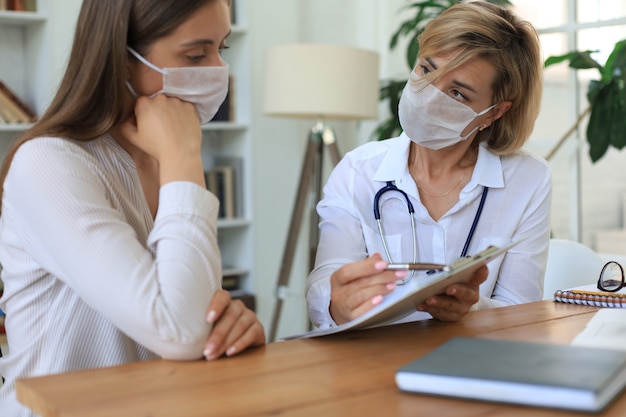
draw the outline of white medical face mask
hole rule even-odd
[[[477,126],[464,136],[460,135],[476,117],[483,115],[493,108],[495,104],[482,111],[477,113],[467,106],[455,100],[430,83],[423,82],[415,73],[411,72],[410,78],[403,90],[399,103],[398,111],[400,124],[406,135],[413,141],[420,145],[430,149],[436,150],[453,145],[465,140],[477,130]]]
[[[163,75],[163,86],[161,90],[151,95],[152,98],[158,94],[164,94],[194,104],[201,124],[207,123],[214,117],[228,92],[228,82],[229,68],[227,64],[223,66],[179,67],[161,68],[151,63],[131,48],[127,47],[128,51],[144,64]],[[127,79],[126,84],[129,90],[134,97],[138,96]]]

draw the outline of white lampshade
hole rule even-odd
[[[344,46],[316,44],[292,44],[272,47],[267,51],[265,67],[265,99],[264,110],[266,114],[284,117],[305,117],[327,119],[365,119],[377,117],[379,96],[379,58],[376,52]]]

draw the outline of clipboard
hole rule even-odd
[[[500,246],[491,246],[472,256],[458,259],[450,265],[448,271],[444,270],[430,275],[425,274],[414,277],[404,285],[398,287],[392,292],[385,296],[384,300],[377,306],[361,316],[351,321],[338,326],[326,329],[318,329],[282,338],[285,340],[316,337],[334,334],[349,330],[354,330],[387,325],[397,321],[415,312],[417,305],[423,303],[425,299],[431,296],[443,293],[446,287],[454,283],[467,282],[478,269],[520,242],[522,238]]]

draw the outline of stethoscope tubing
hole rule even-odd
[[[413,243],[413,263],[417,263],[417,239],[414,216],[414,207],[405,191],[400,189],[391,181],[387,181],[386,185],[381,188],[375,195],[373,201],[373,208],[374,216],[381,239],[382,244],[389,263],[393,262],[384,234],[381,221],[380,200],[381,196],[386,192],[391,191],[397,191],[403,196],[406,202],[411,224]],[[468,234],[461,253],[461,257],[466,257],[478,223],[482,213],[489,188],[484,185],[478,208]],[[412,271],[403,279],[396,281],[399,286],[407,282],[412,278],[414,271]]]
[[[387,245],[382,226],[380,210],[380,198],[386,191],[397,191],[403,196],[406,202],[410,218],[413,244],[413,263],[417,263],[417,239],[414,215],[414,208],[407,194],[390,181],[377,192],[374,198],[374,215],[385,253],[389,263],[393,262],[389,249]],[[409,281],[414,274],[414,271],[410,271],[405,278],[396,281],[397,285],[402,285]]]
[[[483,187],[483,191],[481,197],[478,208],[471,227],[469,232],[460,257],[466,257],[469,249],[470,244],[474,235],[475,230],[479,220],[481,216],[484,205],[489,189],[488,187]]]

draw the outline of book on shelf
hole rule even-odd
[[[206,173],[206,181],[207,187],[211,192],[217,196],[220,202],[220,209],[218,214],[218,218],[232,219],[237,218],[243,218],[245,209],[244,204],[244,187],[243,168],[244,162],[242,157],[234,156],[216,156],[213,161],[213,166]]]
[[[230,291],[239,289],[239,276],[235,275],[224,275],[222,278],[222,289]]]
[[[218,218],[231,219],[235,218],[234,195],[234,189],[233,168],[228,166],[215,165],[206,174],[206,181],[207,187],[218,199],[220,203]]]
[[[454,283],[468,282],[477,270],[521,241],[516,239],[502,246],[493,245],[472,256],[459,258],[449,266],[443,266],[439,272],[431,273],[424,271],[415,276],[403,285],[397,286],[395,290],[384,297],[383,301],[375,307],[359,317],[346,323],[331,328],[311,330],[307,332],[286,337],[284,339],[308,338],[328,335],[350,330],[387,325],[402,319],[415,312],[418,305],[422,303],[430,296],[442,294],[448,286]]]
[[[16,112],[14,107],[9,98],[7,97],[0,91],[0,122],[9,124],[24,123],[20,119],[20,115]]]
[[[626,351],[532,342],[462,337],[457,337],[449,340],[432,351],[398,369],[395,376],[397,386],[400,390],[411,393],[463,398],[467,399],[590,412],[600,412],[620,394],[626,384]]]
[[[213,161],[215,166],[223,166],[230,167],[232,172],[232,184],[234,188],[233,193],[234,216],[237,218],[245,218],[244,193],[244,158],[239,156],[228,156],[224,155],[222,156],[216,156]]]
[[[240,289],[241,285],[241,277],[246,274],[246,271],[238,268],[224,268],[222,274],[222,289],[232,291]]]
[[[37,118],[35,114],[23,101],[19,99],[11,89],[9,89],[7,85],[0,81],[0,118],[3,123],[29,123],[34,122]]]
[[[626,289],[622,289],[616,292],[609,292],[598,290],[596,284],[591,285],[579,286],[567,289],[560,290],[556,290],[554,294],[554,300],[558,302],[601,307],[622,308],[626,308]]]
[[[234,79],[233,75],[229,75],[229,81],[228,90],[225,98],[218,109],[218,110],[210,122],[232,122],[235,120],[234,95]]]
[[[17,11],[24,11],[33,12],[37,11],[37,0],[0,0],[0,10]]]

